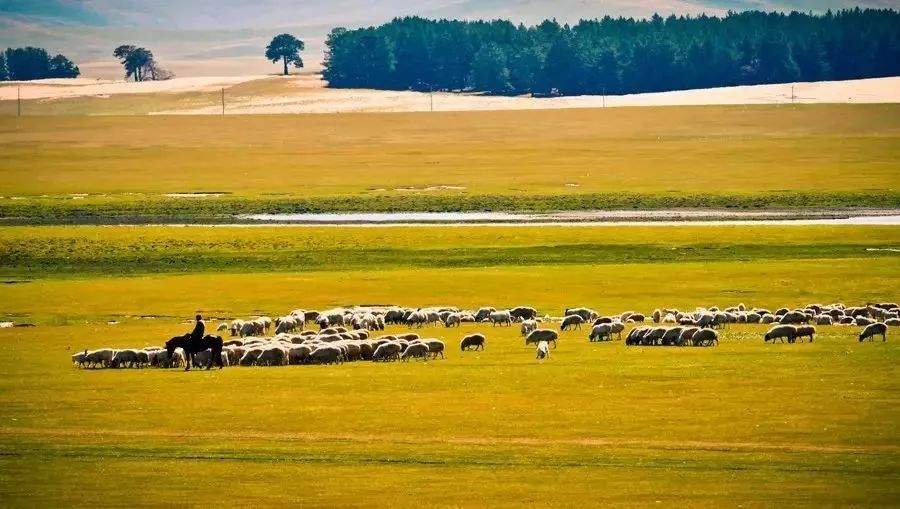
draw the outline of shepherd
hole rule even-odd
[[[185,371],[190,370],[193,354],[207,350],[212,350],[206,368],[208,371],[214,362],[218,365],[220,369],[224,367],[221,357],[223,346],[223,341],[220,336],[210,335],[204,335],[205,331],[205,326],[202,320],[202,316],[197,313],[195,327],[191,333],[171,338],[165,345],[168,355],[172,356],[176,348],[183,348],[185,355]]]

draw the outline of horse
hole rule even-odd
[[[167,353],[171,358],[176,348],[182,348],[185,353],[185,371],[190,370],[193,354],[210,349],[211,355],[206,368],[208,371],[212,366],[215,361],[221,370],[224,366],[221,357],[223,346],[223,341],[220,336],[212,335],[207,335],[197,342],[191,341],[191,336],[189,333],[182,336],[176,336],[167,341],[165,345]]]

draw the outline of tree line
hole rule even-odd
[[[79,67],[66,57],[60,54],[51,56],[44,48],[29,47],[7,48],[4,52],[0,52],[0,81],[15,80],[29,80],[49,78],[73,78],[79,76],[80,72]]]
[[[866,78],[900,75],[900,14],[892,9],[855,9],[819,14],[748,11],[724,16],[621,18],[583,20],[571,27],[549,19],[535,26],[516,25],[508,21],[458,21],[404,17],[376,27],[332,30],[328,36],[323,75],[331,87],[460,91],[472,90],[496,94],[618,94],[739,85]]]

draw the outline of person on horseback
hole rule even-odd
[[[200,314],[197,314],[195,318],[196,320],[195,326],[193,330],[190,335],[190,341],[195,344],[199,344],[204,337],[205,333],[205,325]]]

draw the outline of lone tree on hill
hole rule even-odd
[[[303,62],[299,54],[305,47],[304,42],[291,35],[292,34],[280,34],[275,36],[266,48],[265,57],[275,63],[282,59],[283,65],[283,74],[288,76],[288,65],[291,64],[298,68],[303,67]]]
[[[160,67],[156,61],[152,52],[148,49],[131,45],[121,45],[114,49],[113,55],[120,60],[126,72],[126,78],[133,78],[136,82],[145,81],[153,81],[170,79],[175,76],[173,73]]]

